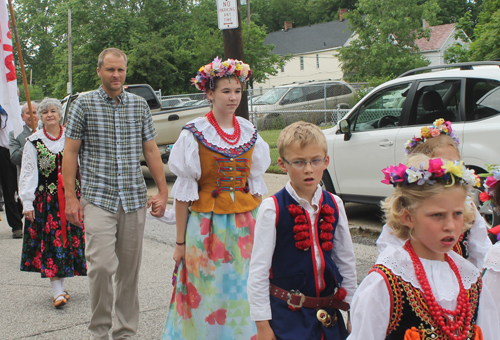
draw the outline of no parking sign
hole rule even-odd
[[[223,30],[224,29],[231,29],[238,28],[238,19],[237,0],[217,0],[217,5],[218,25],[219,29]]]

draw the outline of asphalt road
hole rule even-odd
[[[40,278],[40,274],[20,272],[19,267],[22,240],[11,238],[11,230],[7,224],[4,211],[2,211],[0,225],[0,297],[1,301],[0,336],[1,340],[20,339],[49,339],[53,340],[88,339],[87,329],[90,318],[90,307],[87,277],[67,278],[64,286],[72,296],[68,303],[63,309],[55,309],[52,305],[52,295],[49,280]],[[160,339],[172,292],[171,279],[174,264],[172,256],[175,245],[175,227],[155,220],[147,220],[144,241],[143,258],[139,288],[141,309],[139,330],[134,339]],[[357,259],[358,282],[364,277],[376,259],[377,254],[374,238],[370,236],[372,230],[380,230],[381,224],[377,214],[379,209],[370,206],[347,204],[346,209],[353,233],[354,247]],[[265,176],[271,193],[281,189],[287,180],[287,176],[270,174]],[[155,193],[154,185],[148,183],[150,195]]]

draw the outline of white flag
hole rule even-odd
[[[16,136],[23,131],[23,122],[20,114],[21,110],[19,102],[17,83],[16,71],[14,62],[13,47],[8,14],[8,9],[6,0],[0,0],[0,104],[9,117],[2,115],[0,128],[4,128],[8,131],[14,130],[14,135]]]

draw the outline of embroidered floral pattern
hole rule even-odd
[[[229,148],[222,148],[214,144],[208,142],[203,135],[203,133],[197,129],[194,123],[190,123],[183,127],[183,129],[187,129],[205,146],[211,150],[215,152],[219,153],[228,157],[237,157],[241,155],[250,150],[257,140],[257,130],[255,130],[253,135],[249,142],[243,144],[237,147]]]
[[[188,219],[186,233],[186,252],[184,261],[180,264],[162,339],[213,339],[217,338],[247,340],[255,337],[256,331],[255,323],[250,320],[250,309],[247,298],[246,285],[253,242],[256,211],[237,214],[222,215],[210,213],[200,213],[193,210]]]
[[[56,162],[55,162],[57,155],[51,152],[42,142],[38,141],[36,144],[36,148],[38,152],[38,162],[39,172],[46,177],[47,177],[55,170],[56,166]]]

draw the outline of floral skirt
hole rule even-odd
[[[223,215],[193,212],[189,216],[186,233],[186,249],[185,260],[180,264],[162,339],[226,339],[245,340],[256,339],[256,324],[250,320],[250,309],[247,297],[247,282],[254,235],[255,219],[257,209],[244,213]]]
[[[72,225],[68,222],[66,227],[67,235],[67,239],[64,243],[62,234],[57,193],[53,195],[37,192],[34,202],[35,214],[35,222],[25,221],[23,244],[20,271],[36,272],[41,273],[41,278],[84,276],[87,274],[87,268],[84,251],[85,247],[85,241],[84,228]]]

